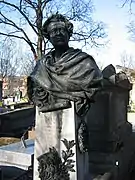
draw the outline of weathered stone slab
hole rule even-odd
[[[27,147],[25,148],[23,147],[21,142],[15,143],[9,145],[3,146],[0,147],[0,166],[12,166],[17,167],[21,169],[28,170],[28,167],[32,165],[34,150],[34,141],[32,140],[26,140],[25,143],[26,141],[26,145]]]

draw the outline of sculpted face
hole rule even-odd
[[[63,22],[51,22],[48,27],[47,30],[49,34],[50,41],[54,47],[59,46],[63,46],[68,45],[69,37],[68,31],[67,30],[65,26],[65,23]]]

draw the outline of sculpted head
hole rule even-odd
[[[54,46],[54,47],[58,45],[63,45],[68,44],[68,42],[71,36],[72,36],[73,30],[73,24],[66,18],[62,15],[60,14],[57,14],[53,15],[46,20],[43,26],[43,33],[46,39],[47,38]]]

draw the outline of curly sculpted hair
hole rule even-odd
[[[64,22],[65,23],[65,27],[66,27],[68,34],[69,32],[69,37],[71,37],[73,32],[73,24],[64,16],[60,14],[56,13],[56,14],[51,15],[45,22],[43,26],[43,34],[45,38],[49,39],[49,35],[47,31],[48,25],[52,22]]]

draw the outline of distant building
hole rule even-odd
[[[19,88],[20,89],[22,93],[22,97],[26,96],[27,92],[27,76],[11,76],[13,77],[9,76],[11,77],[5,77],[3,80],[2,91],[3,89],[3,97],[10,96],[14,96],[15,91]]]

